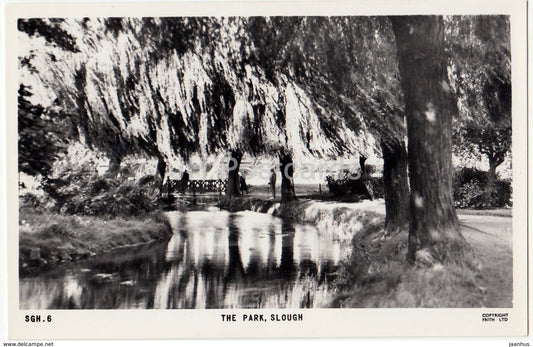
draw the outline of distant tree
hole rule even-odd
[[[477,120],[471,120],[463,121],[457,134],[460,139],[457,143],[456,151],[459,155],[463,154],[481,158],[482,155],[488,159],[489,167],[483,201],[486,207],[490,207],[491,195],[493,191],[496,178],[496,168],[503,163],[508,153],[510,152],[512,127],[510,123],[510,117],[505,121],[497,122]]]
[[[35,92],[30,86],[20,83],[18,91],[18,151],[19,171],[35,176],[39,174],[46,178],[50,173],[53,164],[60,154],[64,152],[73,130],[69,123],[66,115],[56,103],[45,106],[31,100]],[[55,47],[60,51],[78,52],[74,38],[67,32],[60,27],[64,19],[46,19],[34,18],[32,19],[19,19],[17,23],[18,30],[27,33],[30,37],[39,36],[44,37],[47,43]],[[19,57],[19,64],[21,68],[26,68],[35,74],[38,70],[32,63],[36,56],[34,51],[28,56]]]
[[[509,20],[508,16],[460,16],[446,19],[446,46],[450,69],[451,85],[458,98],[459,116],[454,122],[454,150],[457,155],[463,157],[472,157],[479,160],[484,156],[488,159],[489,165],[487,184],[484,193],[485,206],[489,206],[496,176],[496,170],[510,152],[512,136],[510,47]]]
[[[53,164],[60,154],[66,150],[67,138],[65,123],[63,116],[57,112],[39,105],[35,105],[28,100],[32,95],[31,91],[25,86],[21,84],[18,91],[18,159],[19,171],[34,176],[39,175],[46,177],[49,175]]]
[[[35,36],[39,36],[44,37],[47,42],[64,50],[72,52],[79,52],[76,42],[74,37],[61,27],[61,25],[65,20],[61,18],[50,18],[46,19],[38,18],[18,19],[17,26],[18,30],[27,33],[30,37]]]

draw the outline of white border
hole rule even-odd
[[[513,79],[513,181],[514,201],[513,218],[514,308],[500,310],[511,313],[509,325],[481,323],[481,312],[498,311],[494,309],[333,309],[289,310],[304,313],[304,323],[260,326],[240,322],[230,325],[220,322],[219,315],[227,310],[59,310],[38,311],[42,314],[54,315],[54,324],[32,327],[23,322],[23,316],[30,312],[18,309],[18,213],[17,202],[16,117],[6,117],[6,177],[9,184],[5,185],[8,198],[6,202],[8,249],[8,281],[9,337],[17,339],[134,338],[263,337],[319,337],[364,336],[522,336],[527,334],[527,306],[526,267],[527,261],[526,186],[527,162],[525,154],[527,137],[526,116],[526,13],[525,2],[521,0],[506,1],[368,1],[346,2],[230,2],[163,3],[159,4],[122,3],[48,4],[7,4],[6,9],[6,75],[7,115],[16,115],[17,55],[16,17],[163,16],[288,15],[380,15],[403,14],[511,14],[512,73]],[[288,310],[261,310],[269,313],[284,312]],[[248,310],[230,310],[236,314]]]

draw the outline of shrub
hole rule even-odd
[[[100,192],[109,190],[109,188],[111,188],[112,183],[108,180],[107,179],[99,178],[89,184],[90,188],[90,194],[93,195],[99,194]]]
[[[27,193],[21,196],[20,195],[19,203],[21,208],[27,207],[28,208],[37,209],[41,208],[44,203],[43,198],[36,195],[32,193]]]
[[[141,214],[155,210],[158,206],[157,195],[152,184],[146,179],[140,184],[131,181],[105,178],[95,175],[81,175],[75,173],[61,179],[48,180],[43,183],[43,189],[52,200],[50,211],[59,212],[70,215],[75,214],[97,216],[128,216]],[[33,198],[27,197],[29,204]]]
[[[491,196],[491,201],[494,207],[512,207],[512,186],[510,181],[504,180],[496,180],[495,184],[495,188]]]
[[[354,198],[360,199],[361,198],[382,198],[384,193],[382,178],[380,177],[367,177],[366,186],[362,180],[356,180],[351,177],[350,173],[346,172],[339,178],[335,179],[331,176],[327,176],[326,179],[330,193],[337,197]]]
[[[512,190],[511,181],[496,179],[488,204],[484,200],[484,193],[488,179],[488,173],[474,168],[465,168],[467,167],[456,170],[454,178],[454,198],[456,207],[463,208],[500,208],[512,206]]]
[[[154,184],[155,182],[155,177],[152,175],[145,175],[139,179],[138,184],[140,186],[144,186],[148,184]]]

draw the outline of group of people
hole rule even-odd
[[[273,168],[272,167],[268,185],[269,185],[270,189],[273,199],[277,198],[276,197],[276,181],[277,177],[276,176],[275,169]],[[248,186],[246,182],[245,178],[243,175],[239,175],[239,189],[241,193],[244,192],[248,193]]]
[[[268,185],[269,185],[271,193],[272,193],[272,198],[275,199],[276,197],[276,181],[277,177],[276,176],[275,170],[273,167],[271,170],[271,174],[270,176]],[[239,190],[242,192],[246,191],[247,194],[248,192],[248,186],[246,182],[245,178],[243,175],[239,175]]]

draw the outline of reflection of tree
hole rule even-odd
[[[292,279],[295,271],[294,256],[294,243],[295,229],[291,222],[284,219],[283,218],[281,222],[282,240],[282,250],[280,268],[280,275],[281,279]]]
[[[224,293],[222,289],[224,281],[224,272],[220,265],[207,258],[202,264],[200,271],[201,277],[204,281],[205,291],[205,308],[220,308],[223,301],[224,303]],[[202,298],[198,296],[198,300],[202,300]],[[198,306],[200,303],[198,301]]]
[[[158,287],[154,295],[154,299],[158,301],[159,306],[164,305],[168,308],[195,308],[197,305],[197,291],[198,281],[196,268],[194,251],[196,247],[194,244],[195,240],[188,232],[187,214],[182,214],[179,221],[177,233],[174,236],[178,242],[170,243],[173,248],[166,252],[173,255],[169,258],[172,264],[170,271],[162,272],[159,280]]]
[[[268,259],[266,263],[262,256],[262,253],[267,251],[266,245],[261,242],[262,238],[257,233],[257,237],[254,240],[253,244],[249,244],[253,247],[250,249],[251,253],[246,269],[247,282],[253,282],[257,283],[261,281],[266,281],[268,278]],[[268,248],[273,250],[273,244],[272,244],[275,240],[271,239]],[[273,232],[273,228],[271,224],[269,227],[271,233]],[[244,244],[243,247],[247,247]]]
[[[192,216],[185,213],[180,220],[179,229],[180,234],[183,236],[183,251],[181,251],[183,261],[176,264],[175,267],[181,267],[176,284],[175,289],[169,292],[171,304],[171,308],[196,308],[198,304],[197,300],[198,284],[198,277],[197,273],[199,264],[196,264],[195,260],[198,255],[193,252],[199,248],[194,244],[198,241],[194,235],[190,235],[191,230],[186,220]]]
[[[266,274],[263,268],[262,260],[256,249],[254,249],[250,257],[246,271],[247,279],[250,281],[254,281],[265,280],[265,276]]]
[[[269,230],[269,247],[267,259],[266,274],[266,279],[270,279],[275,272],[277,268],[276,260],[275,247],[276,240],[275,239],[275,230],[273,226],[274,225],[270,225]]]
[[[215,254],[204,253],[204,239],[200,236],[203,223],[194,223],[194,213],[184,213],[174,226],[175,233],[171,241],[132,249],[127,249],[81,263],[82,268],[89,268],[93,271],[74,276],[80,285],[58,285],[66,274],[58,270],[49,282],[37,281],[30,286],[26,284],[21,292],[21,303],[28,302],[35,306],[36,298],[50,306],[42,308],[118,309],[138,307],[143,308],[223,308],[227,307],[244,308],[277,307],[316,307],[317,289],[324,293],[322,284],[327,284],[328,277],[335,269],[335,263],[324,259],[313,252],[306,253],[305,258],[296,262],[295,248],[301,242],[291,221],[281,221],[282,240],[278,240],[280,225],[276,220],[257,233],[238,216],[230,214],[227,220],[227,229],[214,231],[219,234],[214,240],[214,245],[222,245]],[[245,269],[241,252],[244,247],[255,247]],[[255,232],[252,238],[244,238],[251,243],[243,243],[241,232]],[[303,243],[307,246],[306,238],[316,239],[309,233],[303,237]],[[37,293],[49,292],[44,301]],[[97,277],[96,272],[111,277]],[[255,238],[267,237],[260,242]],[[281,241],[281,262],[279,251]]]
[[[328,259],[329,260],[324,260],[320,265],[317,278],[319,286],[325,282],[329,281],[334,274],[334,273],[337,268],[337,267],[334,262]]]
[[[224,243],[225,233],[220,230],[214,232],[214,246],[212,257],[206,257],[205,254],[201,254],[197,266],[198,277],[197,279],[198,285],[196,297],[197,303],[196,308],[204,308],[208,309],[213,308],[221,308],[225,297],[224,287],[225,279],[225,253],[226,249],[219,249],[217,246]]]
[[[242,281],[244,278],[244,269],[240,254],[239,245],[239,239],[240,233],[239,229],[235,220],[236,216],[234,214],[230,214],[228,218],[229,236],[228,235],[229,251],[229,261],[226,278],[226,283],[234,280],[238,280]]]
[[[313,277],[313,278],[317,277],[318,272],[318,268],[316,263],[315,260],[311,259],[304,259],[300,261],[299,266],[299,276],[303,278],[304,277]]]

